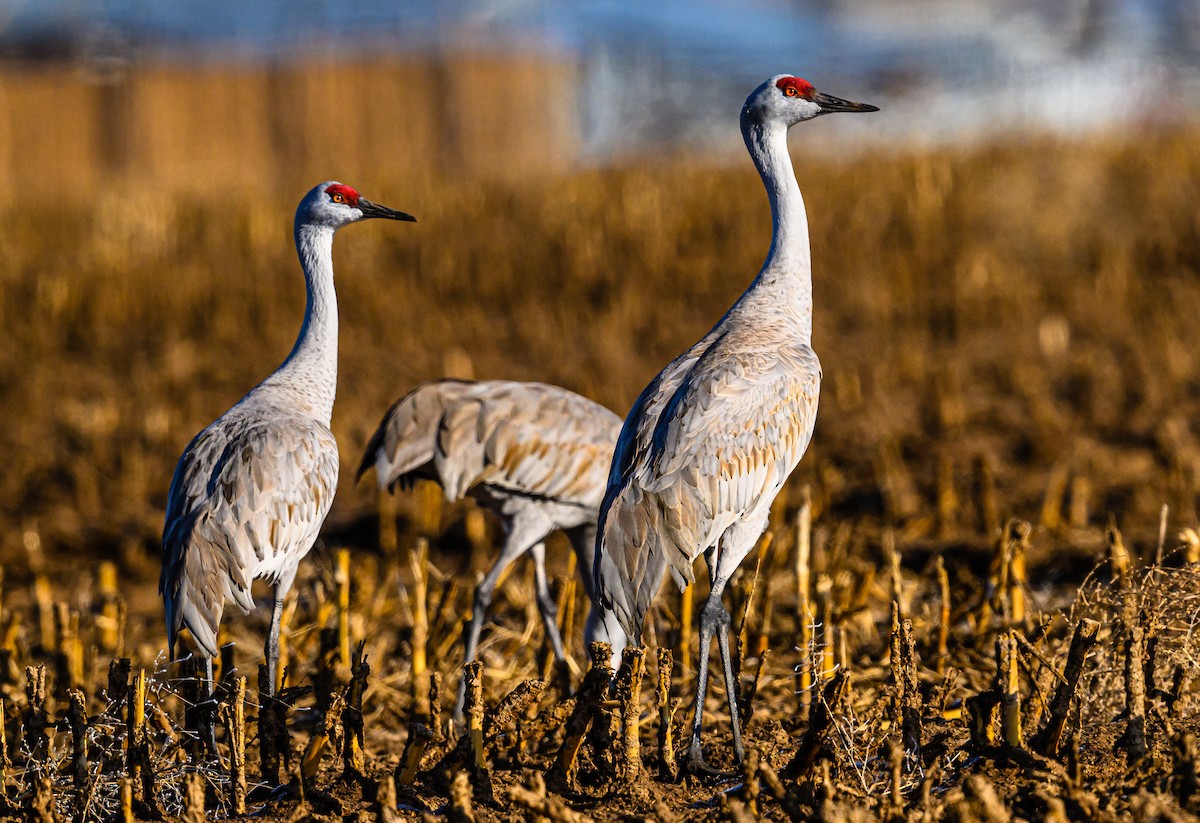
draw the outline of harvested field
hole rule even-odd
[[[156,548],[170,472],[185,442],[279,362],[295,335],[304,299],[289,235],[293,197],[234,187],[211,194],[159,192],[134,184],[54,194],[10,190],[0,202],[7,265],[0,274],[0,429],[3,596],[0,602],[0,681],[4,707],[3,810],[12,817],[105,819],[255,815],[267,819],[397,819],[430,813],[456,820],[678,818],[1035,820],[1192,819],[1198,810],[1194,689],[1200,586],[1196,501],[1200,448],[1200,133],[1186,132],[1069,142],[1030,140],[964,150],[867,156],[842,164],[804,157],[802,135],[792,141],[812,226],[816,300],[814,345],[824,364],[825,390],[813,445],[779,502],[768,535],[730,586],[750,759],[726,782],[676,777],[662,741],[685,749],[696,655],[691,598],[665,585],[649,624],[643,671],[622,671],[612,699],[571,700],[566,685],[600,695],[580,639],[584,604],[563,539],[549,545],[561,626],[576,665],[565,674],[550,667],[525,562],[498,588],[477,674],[479,731],[456,740],[446,721],[461,670],[461,625],[476,577],[494,552],[494,524],[471,507],[443,505],[432,486],[382,499],[350,472],[382,410],[417,381],[447,374],[544,380],[573,388],[623,412],[653,373],[706,330],[751,279],[770,239],[765,198],[749,164],[718,171],[679,161],[515,184],[379,178],[344,181],[422,220],[403,232],[356,226],[339,235],[336,253],[342,329],[341,378],[333,425],[342,449],[342,485],[322,543],[305,562],[285,619],[287,682],[281,700],[258,705],[257,672],[268,611],[226,617],[217,761],[199,755],[187,665],[165,663]],[[720,677],[709,693],[706,750],[713,764],[733,769]]]

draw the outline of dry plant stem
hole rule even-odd
[[[844,670],[836,673],[832,680],[824,688],[821,699],[813,708],[811,720],[798,749],[783,771],[783,776],[789,779],[794,779],[810,774],[813,766],[822,752],[827,746],[830,738],[834,731],[834,717],[841,711],[850,689],[850,675]]]
[[[759,687],[764,669],[770,656],[770,649],[764,649],[759,651],[753,677],[739,704],[741,727],[743,731],[748,727],[754,716],[755,706]],[[839,647],[844,653],[845,639],[845,632],[840,632],[839,637],[840,643]],[[840,660],[838,665],[842,668],[846,667],[845,661]]]
[[[350,554],[348,549],[342,548],[337,550],[335,557],[335,581],[337,588],[338,650],[340,664],[345,668],[349,668],[351,661],[351,647],[349,626],[350,614]]]
[[[427,606],[428,578],[428,540],[422,537],[416,540],[414,551],[409,555],[413,584],[410,607],[413,617],[411,640],[412,652],[411,679],[413,715],[423,720],[429,720],[427,661],[427,652],[429,629]]]
[[[902,604],[901,558],[896,543],[895,531],[889,527],[883,533],[883,551],[888,563],[889,577],[892,601],[897,604]]]
[[[247,782],[245,755],[246,736],[245,731],[245,699],[247,688],[247,678],[243,676],[236,676],[233,681],[229,703],[223,707],[223,718],[226,729],[229,752],[230,808],[234,815],[246,815],[246,804]]]
[[[472,789],[469,774],[461,770],[455,773],[451,783],[448,808],[446,813],[447,823],[474,823],[475,819],[472,806]]]
[[[1200,533],[1193,529],[1189,528],[1180,532],[1179,538],[1184,544],[1184,561],[1187,565],[1200,563]]]
[[[764,762],[760,762],[758,771],[760,779],[766,787],[768,792],[780,805],[790,820],[797,821],[804,820],[808,818],[797,799],[784,785],[778,773],[768,764]]]
[[[308,780],[316,776],[319,771],[323,755],[332,742],[339,740],[343,733],[341,726],[341,718],[345,706],[346,690],[342,689],[337,692],[325,710],[323,726],[311,738],[302,759],[300,770],[302,780]]]
[[[995,474],[990,455],[985,452],[980,454],[975,463],[975,475],[978,511],[980,518],[980,527],[986,534],[993,534],[1000,528],[1000,522],[998,497],[995,482]]]
[[[1158,697],[1162,694],[1157,685],[1156,670],[1158,662],[1159,635],[1153,633],[1145,642],[1145,649],[1143,669],[1144,673],[1144,686],[1145,694],[1150,698]]]
[[[53,793],[53,787],[50,777],[44,774],[39,774],[34,780],[34,791],[27,819],[32,823],[59,823],[59,819],[55,813],[55,807]]]
[[[936,671],[939,676],[945,675],[948,652],[948,640],[950,628],[951,610],[951,601],[949,579],[943,559],[939,554],[936,560],[936,571],[939,595],[939,618],[936,651]]]
[[[35,761],[44,761],[47,755],[45,731],[48,721],[46,705],[47,696],[46,691],[45,666],[40,664],[37,668],[26,667],[26,708],[24,724],[24,746]]]
[[[432,672],[430,676],[429,691],[429,707],[430,725],[434,741],[441,741],[445,735],[442,726],[442,711],[441,700],[442,676],[440,672]]]
[[[742,794],[745,801],[747,810],[755,821],[760,819],[760,813],[758,799],[761,792],[761,785],[759,779],[760,756],[757,749],[751,748],[748,752],[743,767],[743,787]]]
[[[1031,699],[1027,705],[1026,713],[1022,721],[1024,728],[1032,730],[1037,728],[1049,707],[1050,692],[1053,681],[1061,676],[1054,667],[1041,662],[1034,685],[1034,692]],[[1023,640],[1019,633],[1016,636],[1019,641]]]
[[[900,809],[903,805],[903,797],[902,793],[904,753],[903,747],[894,739],[889,739],[887,746],[888,759],[890,771],[890,798],[893,808]]]
[[[1063,673],[1064,682],[1060,683],[1051,702],[1050,715],[1047,725],[1038,737],[1036,748],[1049,757],[1058,757],[1061,743],[1067,722],[1071,714],[1071,706],[1082,675],[1087,656],[1095,643],[1100,624],[1096,621],[1086,617],[1077,624],[1068,653],[1067,660]]]
[[[546,680],[526,679],[507,694],[487,717],[483,731],[484,749],[485,758],[493,755],[500,738],[510,723],[520,714],[540,698],[547,685]]]
[[[762,535],[757,548],[758,552],[754,571],[737,626],[738,640],[738,665],[736,671],[741,674],[742,653],[748,648],[748,632],[754,597],[758,585],[763,564],[770,556],[774,541],[774,534],[769,531]]]
[[[680,606],[679,653],[681,669],[681,677],[685,682],[691,680],[691,651],[693,639],[694,586],[689,585],[680,593]]]
[[[952,534],[957,524],[959,505],[958,495],[955,489],[954,474],[955,467],[951,456],[944,452],[939,454],[938,467],[937,502],[936,506],[939,536],[945,538]]]
[[[402,819],[397,810],[398,801],[396,787],[396,782],[391,774],[386,773],[379,779],[376,794],[376,812],[377,820],[381,823],[399,823]]]
[[[833,619],[832,594],[832,581],[828,574],[819,574],[817,578],[816,591],[816,598],[818,611],[822,628],[820,682],[826,682],[831,677],[836,667],[835,658],[835,645]]]
[[[1172,738],[1172,758],[1173,766],[1170,786],[1183,809],[1189,809],[1189,804],[1200,788],[1200,782],[1198,782],[1196,752],[1196,739],[1192,733],[1179,732]]]
[[[48,580],[39,572],[35,577],[34,584],[35,601],[37,605],[36,614],[39,636],[42,648],[47,652],[56,651],[55,639],[54,608],[52,590]]]
[[[657,672],[656,701],[659,716],[658,737],[660,778],[673,782],[678,778],[678,767],[673,736],[674,715],[682,701],[670,699],[670,691],[673,668],[673,657],[669,647],[661,646],[657,648]]]
[[[814,616],[811,599],[811,504],[809,487],[804,488],[804,501],[797,517],[796,534],[796,559],[795,563],[797,596],[797,613],[796,618],[799,629],[799,640],[798,647],[800,658],[797,673],[798,719],[802,722],[807,722],[811,706],[813,681],[812,660],[812,648],[814,625]]]
[[[483,770],[486,766],[485,751],[483,743],[483,723],[485,708],[483,700],[482,663],[478,661],[470,661],[464,665],[465,699],[464,709],[467,720],[467,730],[470,746],[472,767],[476,770]]]
[[[919,752],[921,741],[921,700],[918,683],[918,666],[912,634],[912,620],[900,618],[900,606],[893,600],[891,609],[892,613],[891,664],[893,683],[896,690],[896,726],[901,732],[901,738],[904,749]]]
[[[1025,583],[1026,579],[1026,557],[1032,527],[1028,522],[1017,521],[1012,528],[1012,539],[1008,556],[1009,566],[1007,578],[1008,588],[1008,600],[1011,622],[1015,625],[1026,625]]]
[[[593,642],[589,648],[591,665],[575,697],[575,706],[566,724],[564,740],[550,773],[555,783],[570,788],[574,787],[578,767],[577,762],[578,751],[598,711],[611,679],[611,644],[602,642]]]
[[[644,648],[630,648],[625,651],[616,683],[616,694],[620,703],[622,732],[623,772],[625,781],[633,781],[641,771],[640,742],[639,738],[640,694],[644,668]]]
[[[6,717],[3,700],[0,700],[0,811],[6,807],[9,801],[7,785],[8,777],[8,771],[13,766],[8,756],[8,750],[6,730]]]
[[[1001,728],[1005,743],[1012,748],[1019,748],[1022,744],[1022,737],[1019,690],[1019,678],[1017,644],[1014,636],[1015,632],[1011,630],[998,638],[999,661],[1000,671],[1003,688],[1001,692],[1002,698]]]
[[[1116,525],[1115,517],[1111,517],[1106,533],[1111,574],[1114,580],[1126,577],[1130,567],[1130,556],[1125,546],[1120,532]]]
[[[365,658],[364,643],[360,643],[354,656],[351,681],[347,688],[345,706],[342,712],[342,725],[344,730],[343,745],[343,779],[363,780],[366,776],[364,740],[363,698],[367,688],[367,683],[371,668]]]
[[[98,580],[97,587],[100,603],[100,613],[96,622],[99,630],[98,643],[103,652],[118,655],[122,652],[123,639],[120,635],[121,626],[116,564],[111,561],[102,561],[98,569]]]
[[[290,650],[289,641],[289,628],[296,609],[297,600],[291,596],[281,612],[278,639],[275,678],[273,685],[273,694],[278,695],[283,691],[286,678],[286,673],[289,667]]]
[[[1040,521],[1042,526],[1051,531],[1057,531],[1061,524],[1061,511],[1069,477],[1069,471],[1067,465],[1061,463],[1054,466],[1050,474],[1042,507]]]
[[[1125,673],[1127,721],[1122,743],[1131,764],[1145,756],[1147,752],[1145,708],[1146,694],[1143,659],[1144,651],[1144,628],[1140,625],[1131,625],[1127,630],[1125,648],[1126,660]]]
[[[87,719],[86,698],[81,691],[73,689],[69,694],[69,722],[72,740],[72,764],[74,796],[73,801],[75,819],[82,821],[86,818],[89,790],[89,775],[87,734],[88,728]]]
[[[585,823],[592,818],[574,811],[562,801],[557,798],[547,795],[544,781],[539,773],[535,772],[531,776],[529,788],[514,785],[510,790],[510,798],[518,805],[526,809],[535,816],[557,823]]]
[[[128,777],[124,777],[119,780],[120,813],[118,819],[123,823],[134,823],[133,800],[133,783]]]
[[[1168,505],[1164,503],[1161,508],[1158,537],[1155,556],[1155,566],[1161,566],[1162,564],[1168,523],[1169,509]]]
[[[1175,668],[1172,678],[1172,685],[1167,700],[1169,711],[1171,716],[1180,716],[1183,711],[1183,699],[1186,692],[1185,687],[1188,681],[1185,668],[1182,664]]]
[[[203,775],[195,770],[187,773],[184,780],[184,806],[182,820],[188,823],[203,823],[207,820],[206,807],[205,779]]]
[[[136,772],[139,779],[134,785],[136,790],[140,789],[140,799],[153,810],[158,808],[155,774],[151,763],[149,738],[145,727],[146,687],[147,681],[145,669],[141,669],[130,685],[128,721],[128,733],[127,768],[131,780]]]
[[[434,738],[429,726],[419,723],[411,723],[408,739],[398,767],[395,782],[401,786],[411,786],[420,770],[420,764],[430,741]]]

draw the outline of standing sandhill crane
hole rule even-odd
[[[748,289],[709,333],[660,372],[642,392],[625,421],[618,441],[599,518],[599,540],[594,569],[601,605],[612,608],[632,641],[638,644],[644,617],[667,569],[681,589],[694,582],[692,563],[703,553],[709,570],[711,592],[701,612],[697,695],[688,762],[691,771],[711,771],[703,759],[700,738],[711,640],[716,634],[722,659],[736,759],[742,761],[743,751],[727,633],[730,617],[720,598],[728,579],[765,530],[772,501],[808,447],[815,420],[822,369],[811,346],[812,280],[806,212],[787,149],[786,132],[795,124],[829,112],[870,112],[878,109],[819,93],[804,79],[781,74],[766,81],[748,97],[739,116],[744,141],[766,187],[772,213],[773,237],[766,261]]]
[[[556,529],[564,530],[576,553],[580,575],[590,600],[596,599],[592,576],[597,509],[604,493],[607,469],[621,424],[620,418],[608,409],[566,389],[545,384],[502,381],[477,382],[447,379],[421,384],[390,407],[368,445],[358,471],[358,478],[374,466],[380,488],[408,488],[419,478],[438,482],[450,502],[469,495],[499,517],[507,535],[499,556],[476,588],[471,619],[465,637],[465,661],[474,661],[481,629],[500,575],[517,558],[529,552],[534,560],[537,602],[554,655],[561,662],[565,657],[545,569],[544,539]],[[624,635],[611,612],[599,614],[594,608],[588,615],[585,638],[624,643]],[[460,715],[464,693],[461,682],[455,712]]]
[[[295,214],[294,237],[308,291],[304,321],[293,349],[281,366],[233,407],[197,435],[183,451],[170,486],[163,535],[163,568],[160,580],[172,659],[179,630],[185,626],[206,662],[208,695],[212,686],[212,659],[217,650],[217,633],[226,601],[233,601],[247,614],[253,607],[251,581],[267,577],[274,585],[274,606],[265,650],[270,682],[274,685],[282,604],[301,561],[313,545],[335,495],[339,464],[337,444],[329,427],[336,389],[338,324],[331,245],[336,229],[369,218],[415,221],[411,215],[371,203],[348,186],[332,181],[315,186],[301,201]]]

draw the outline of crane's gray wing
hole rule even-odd
[[[618,567],[611,552],[622,549],[619,544],[606,540],[608,518],[622,510],[614,505],[625,491],[634,475],[653,452],[656,425],[663,412],[709,344],[708,338],[704,338],[662,370],[639,395],[623,423],[611,463],[605,494],[598,513],[597,538],[593,561],[593,574],[600,604],[613,609],[618,600],[627,605],[623,610],[627,615],[633,612],[633,603],[639,600],[652,600],[665,569],[665,557],[653,557],[653,568],[643,568],[641,579],[624,578],[624,564]],[[641,618],[636,621],[639,630],[629,634],[635,639],[640,637]],[[640,588],[645,588],[649,594],[637,595]],[[623,538],[618,534],[614,534],[615,541]]]
[[[544,384],[497,381],[482,384],[448,410],[443,418],[434,460],[448,497],[455,500],[480,483],[502,488],[517,494],[535,496],[595,509],[604,493],[606,473],[621,423],[620,418],[604,407],[569,390]]]
[[[169,644],[173,651],[178,630],[186,626],[201,649],[210,656],[217,654],[216,637],[225,602],[230,599],[245,611],[252,609],[251,582],[257,574],[277,575],[289,557],[297,559],[309,550],[333,501],[338,477],[338,450],[330,429],[315,420],[289,416],[252,420],[233,414],[220,419],[192,440],[179,462],[169,492],[163,537],[163,568],[159,587],[165,603]]]
[[[368,444],[356,473],[356,482],[371,466],[376,469],[378,483],[381,488],[409,488],[417,477],[437,480],[432,464],[441,420],[447,409],[479,385],[475,381],[444,379],[421,384],[405,395],[389,408]]]
[[[731,355],[718,343],[713,345],[686,375],[654,421],[649,439],[643,438],[622,483],[611,495],[600,538],[598,587],[634,637],[667,569],[682,588],[693,581],[692,564],[699,554],[716,544],[723,532],[747,513],[771,502],[806,449],[815,423],[820,377],[819,362],[808,347],[750,351],[740,347]]]

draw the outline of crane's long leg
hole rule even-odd
[[[201,705],[198,718],[204,746],[210,754],[216,755],[217,753],[214,718],[217,712],[214,687],[213,659],[206,656],[204,683],[202,684]]]
[[[688,769],[694,773],[717,773],[704,760],[700,739],[708,679],[708,668],[711,642],[715,634],[718,638],[723,666],[725,666],[727,689],[732,681],[732,671],[728,666],[728,648],[727,631],[731,617],[722,604],[721,597],[725,581],[714,581],[708,598],[700,614],[700,642],[697,689],[694,720],[688,756]],[[734,720],[735,752],[740,746],[740,732]],[[729,695],[731,706],[735,701],[734,692],[730,691]],[[739,763],[742,755],[738,751]]]
[[[504,570],[515,560],[544,539],[549,530],[537,518],[522,518],[519,514],[511,523],[500,555],[476,588],[473,602],[472,617],[465,633],[465,650],[464,663],[475,660],[481,630],[498,581]],[[460,681],[453,717],[456,723],[461,723],[465,694],[465,681]]]
[[[739,764],[744,760],[744,753],[737,702],[737,686],[730,655],[728,631],[732,619],[724,606],[721,598],[729,577],[748,552],[765,526],[765,520],[760,524],[731,529],[722,536],[719,553],[710,549],[705,555],[709,568],[711,585],[710,594],[700,614],[700,654],[696,711],[688,757],[689,770],[702,773],[715,773],[704,761],[700,741],[705,693],[707,684],[709,647],[712,637],[716,633],[723,667],[735,757]]]
[[[538,605],[543,621],[547,637],[552,647],[555,659],[560,662],[565,661],[565,655],[563,643],[557,624],[557,607],[551,594],[548,583],[545,565],[545,543],[539,542],[530,549],[535,568],[535,579]]]
[[[279,653],[279,639],[282,615],[285,598],[293,583],[296,572],[295,567],[282,573],[274,587],[274,600],[270,627],[264,651],[268,672],[268,680],[271,696],[274,696]]]
[[[264,651],[268,670],[268,682],[271,696],[274,696],[279,652],[279,637],[284,597],[276,586],[275,590],[270,627]]]

